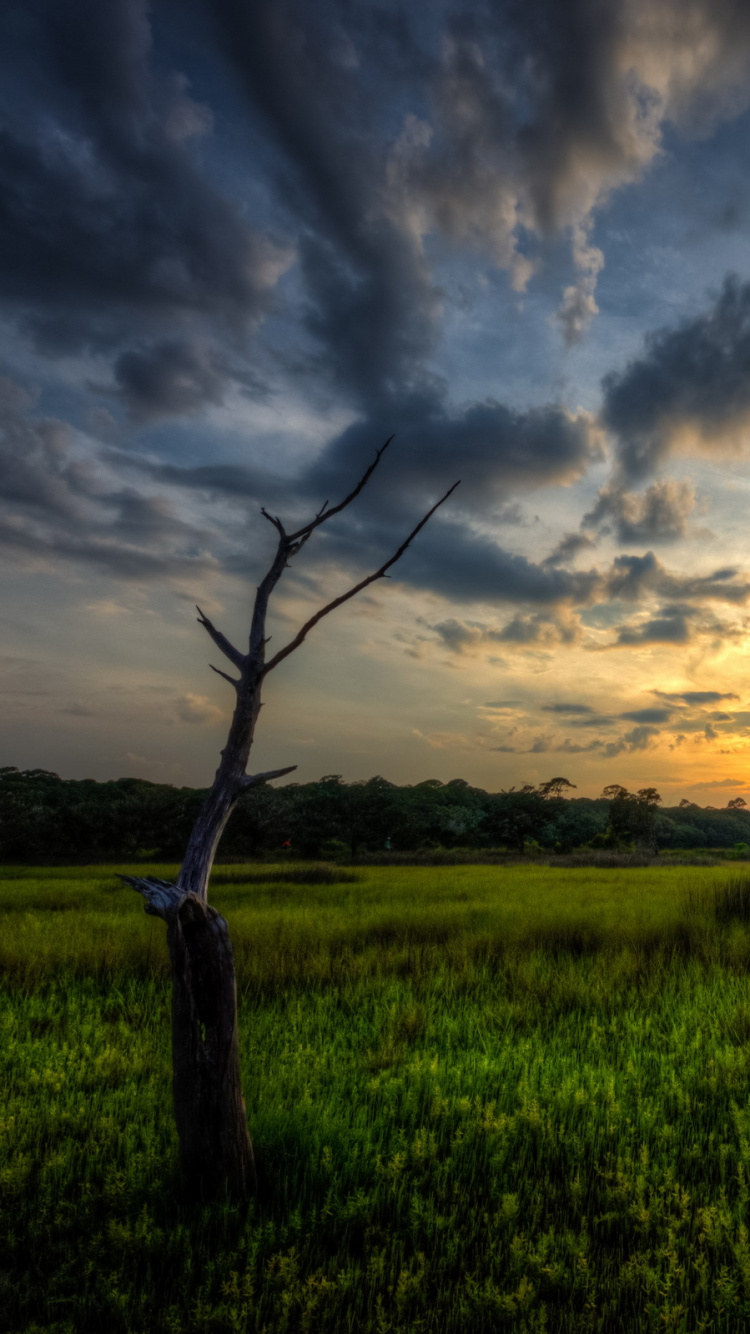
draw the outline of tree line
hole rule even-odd
[[[414,785],[396,785],[379,776],[348,784],[339,775],[326,775],[317,781],[274,788],[264,783],[242,795],[222,837],[221,858],[352,857],[385,852],[415,852],[439,848],[496,849],[566,853],[582,847],[727,848],[750,841],[750,814],[736,797],[723,810],[686,802],[664,809],[653,787],[632,793],[619,784],[608,785],[599,799],[571,796],[573,785],[563,778],[492,793],[457,778],[444,783],[433,778]],[[48,770],[0,767],[0,861],[33,863],[148,858],[168,861],[180,858],[208,790],[154,783],[130,777],[107,782],[64,779]]]

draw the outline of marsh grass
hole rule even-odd
[[[724,925],[735,922],[750,923],[750,874],[733,875],[718,885],[715,891],[714,911],[717,922]]]
[[[247,885],[288,883],[305,885],[322,884],[356,883],[360,877],[354,872],[335,865],[323,863],[314,863],[307,865],[298,865],[290,863],[282,867],[263,867],[257,870],[246,866],[233,866],[217,867],[212,874],[212,887],[234,884]]]
[[[290,880],[287,866],[216,874],[214,900],[229,919],[237,957],[245,1093],[262,1182],[250,1209],[189,1209],[180,1203],[170,1105],[169,1000],[163,930],[105,867],[0,875],[0,1030],[0,1327],[15,1334],[226,1331],[391,1334],[492,1334],[496,1331],[745,1330],[750,1322],[750,987],[750,926],[743,915],[716,912],[737,879],[737,870],[518,867],[358,868],[353,879]],[[149,868],[167,878],[175,867]]]

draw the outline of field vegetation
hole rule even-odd
[[[486,1331],[745,1330],[750,1322],[750,886],[738,867],[349,867],[297,864],[216,867],[211,898],[229,920],[238,967],[245,1093],[260,1174],[260,1192],[248,1209],[187,1207],[179,1198],[170,1096],[169,995],[164,932],[106,866],[44,869],[5,867],[0,874],[0,1327],[15,1333],[286,1331],[463,1334]]]

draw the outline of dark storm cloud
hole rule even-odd
[[[249,467],[204,464],[186,468],[134,459],[134,464],[153,477],[187,487],[256,496],[258,501],[298,510],[344,497],[373,458],[375,444],[381,444],[393,426],[397,437],[359,502],[357,524],[364,518],[385,525],[395,516],[404,524],[419,517],[428,496],[436,497],[459,478],[462,486],[450,502],[453,512],[464,509],[474,515],[486,510],[496,520],[498,503],[511,491],[576,480],[600,454],[598,439],[586,414],[573,415],[551,404],[519,413],[491,399],[452,412],[441,393],[424,391],[390,403],[381,413],[382,425],[374,427],[369,417],[354,423],[332,442],[313,465],[292,481]],[[129,354],[118,363],[118,377],[123,378],[132,411],[155,416],[181,396],[188,402],[223,393],[222,371],[205,355],[169,345],[156,356]],[[594,545],[588,539],[572,534],[568,552]],[[542,577],[551,584],[564,583],[567,577],[548,568]],[[562,552],[559,559],[544,561],[546,567],[564,563],[567,558]],[[517,508],[511,507],[510,523],[518,523]],[[501,507],[500,519],[506,523],[505,507]]]
[[[152,420],[163,416],[195,414],[209,403],[221,404],[227,389],[227,379],[207,349],[184,341],[171,340],[160,343],[153,347],[129,350],[121,354],[115,364],[114,371],[119,393],[134,420]]]
[[[31,556],[82,561],[126,578],[144,579],[216,568],[216,559],[207,554],[209,546],[216,545],[216,534],[182,520],[163,497],[148,496],[116,483],[65,422],[35,415],[32,395],[6,377],[0,377],[0,542],[6,548]]]
[[[523,602],[549,605],[587,601],[599,581],[596,572],[571,573],[543,568],[522,556],[509,553],[487,538],[473,534],[460,524],[436,519],[426,527],[398,565],[397,577],[413,587],[437,592],[456,602]],[[331,540],[329,550],[338,563],[347,558],[358,566],[363,563],[362,532],[358,544],[354,531],[348,541]],[[366,543],[374,558],[376,541],[381,552],[388,544],[379,528]]]
[[[616,438],[618,463],[625,478],[639,479],[648,475],[683,441],[707,451],[741,439],[743,426],[750,411],[750,285],[730,276],[713,306],[701,316],[647,336],[645,353],[622,372],[605,377],[602,421]]]
[[[219,192],[191,145],[213,127],[213,109],[191,97],[186,75],[171,66],[170,40],[199,20],[207,67],[218,88],[230,70],[245,96],[254,155],[235,144],[235,178],[261,177],[297,246],[308,330],[318,341],[317,371],[332,375],[341,391],[368,406],[425,383],[425,365],[439,330],[442,300],[425,237],[477,247],[523,286],[534,267],[519,250],[519,236],[571,228],[576,282],[564,295],[562,322],[572,338],[596,309],[592,291],[603,257],[589,239],[592,210],[613,187],[636,178],[658,151],[660,127],[667,119],[699,130],[742,104],[750,25],[742,5],[692,0],[690,24],[681,24],[678,0],[603,6],[580,0],[487,6],[443,5],[426,14],[416,6],[361,4],[221,0],[153,10],[159,43],[156,47],[146,0],[79,0],[64,7],[47,0],[5,8],[4,127],[0,136],[0,291],[24,311],[38,338],[58,347],[144,337],[138,322],[197,318],[239,329],[266,310],[268,293],[292,254],[246,224],[239,201]],[[195,394],[168,397],[171,411],[195,411]]]
[[[473,404],[460,411],[451,411],[438,391],[417,394],[391,402],[385,421],[391,421],[397,437],[375,483],[362,500],[368,506],[380,481],[397,472],[400,493],[421,500],[426,491],[442,490],[460,477],[461,487],[452,504],[477,509],[495,505],[511,490],[572,481],[601,456],[598,439],[586,414],[573,415],[551,404],[519,413],[492,399]],[[374,434],[371,420],[355,422],[329,447],[304,480],[305,488],[327,496],[347,493],[354,472],[371,460]]]
[[[210,464],[188,467],[158,462],[137,454],[110,448],[102,452],[102,459],[119,469],[141,474],[151,480],[189,491],[200,491],[212,496],[254,500],[259,503],[280,504],[289,499],[290,490],[288,480],[244,465],[224,464]]]
[[[298,0],[280,6],[270,1],[215,0],[207,7],[217,42],[279,159],[276,176],[297,239],[300,271],[308,299],[306,323],[321,351],[310,364],[368,410],[425,383],[426,363],[439,331],[442,297],[432,272],[427,236],[475,249],[509,272],[514,286],[523,289],[535,265],[519,248],[519,234],[543,237],[569,227],[576,281],[564,292],[560,323],[570,341],[578,337],[596,310],[593,291],[604,256],[590,241],[592,211],[613,187],[635,179],[658,151],[661,123],[668,119],[700,130],[741,101],[750,52],[750,26],[740,5],[693,0],[693,26],[680,24],[678,0],[603,6],[584,0],[535,0],[531,5],[444,5],[425,13],[411,6],[347,4],[324,0],[314,8]]]
[[[359,568],[396,546],[426,502],[461,476],[462,489],[407,554],[397,573],[404,582],[462,601],[582,606],[599,597],[745,600],[750,588],[726,570],[710,580],[681,581],[648,557],[626,557],[609,572],[561,570],[592,539],[571,534],[542,562],[508,552],[469,525],[508,505],[515,490],[575,481],[602,455],[591,417],[552,404],[520,412],[492,399],[456,406],[430,368],[445,301],[433,269],[454,244],[476,248],[509,273],[520,290],[532,272],[522,248],[564,227],[571,231],[576,282],[564,298],[570,337],[594,309],[593,285],[602,260],[590,237],[592,210],[614,186],[635,178],[655,154],[664,119],[704,126],[723,111],[721,88],[739,87],[750,27],[738,6],[692,0],[691,43],[681,37],[677,0],[607,6],[537,0],[526,6],[445,5],[432,11],[393,5],[214,0],[202,10],[218,102],[230,71],[243,105],[252,146],[201,156],[194,142],[211,131],[212,113],[172,64],[169,25],[193,22],[200,5],[149,10],[145,0],[75,1],[32,0],[5,12],[5,93],[0,95],[0,294],[48,350],[85,346],[111,359],[112,382],[99,388],[137,424],[196,414],[238,388],[253,389],[238,367],[241,333],[269,310],[269,293],[296,253],[294,308],[275,330],[274,356],[288,376],[299,366],[360,415],[293,484],[208,459],[188,466],[171,461],[140,462],[144,490],[156,481],[189,490],[301,507],[312,495],[340,497],[389,431],[398,431],[397,487],[380,472],[353,513],[318,543],[319,561]],[[123,541],[180,542],[179,521],[147,524],[156,502],[122,485],[96,471],[102,461],[119,468],[114,451],[94,462],[61,445],[65,426],[27,422],[10,430],[31,431],[31,474],[20,447],[7,455],[8,497],[18,496],[24,538],[86,555],[86,524],[99,561],[105,511]],[[612,522],[631,524],[628,540],[648,540],[679,524],[678,500],[654,493],[632,517],[623,499]],[[575,636],[575,628],[531,610],[494,632],[505,643],[540,644]],[[266,191],[284,245],[248,225],[243,170]],[[40,529],[33,540],[22,492],[36,487]],[[617,430],[617,383],[607,387],[608,427]],[[243,556],[219,544],[224,568],[243,569]],[[684,72],[697,33],[699,54]],[[194,529],[183,523],[185,552]]]
[[[0,495],[6,505],[12,506],[16,514],[43,513],[62,521],[72,520],[80,523],[85,520],[85,511],[80,492],[84,483],[80,467],[76,470],[68,451],[69,430],[63,422],[53,418],[36,419],[32,416],[33,398],[28,392],[7,377],[0,377]]]
[[[150,320],[172,320],[199,315],[238,329],[265,308],[266,296],[284,262],[280,251],[246,224],[236,206],[211,188],[195,164],[188,145],[192,135],[209,128],[209,113],[188,98],[184,81],[154,71],[146,0],[80,0],[62,7],[49,0],[30,0],[24,7],[6,6],[3,22],[4,67],[0,153],[0,293],[9,307],[18,310],[41,343],[51,348],[105,344]]]
[[[424,377],[424,361],[434,344],[440,297],[417,237],[389,203],[386,177],[387,139],[377,122],[394,82],[389,68],[393,44],[378,42],[379,10],[347,11],[330,4],[315,9],[293,2],[283,7],[263,0],[250,6],[231,0],[215,0],[210,9],[219,43],[281,157],[279,171],[290,208],[301,225],[298,259],[308,298],[306,324],[323,351],[316,370],[334,378],[341,390],[368,403]],[[371,55],[365,72],[360,69],[360,57],[349,39],[348,59],[341,59],[341,23],[366,28]],[[409,39],[407,19],[398,24],[405,49],[419,65],[425,62]]]

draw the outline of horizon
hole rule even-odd
[[[495,791],[485,789],[458,776],[445,780],[426,778],[411,784],[393,782],[382,774],[371,774],[368,779],[346,781],[341,774],[326,774],[314,779],[300,780],[294,777],[273,782],[273,789],[279,789],[290,786],[315,785],[335,779],[344,786],[364,785],[379,779],[392,787],[417,787],[436,784],[441,788],[458,783],[477,791],[485,791],[487,796],[506,795],[521,790],[517,785]],[[111,779],[73,778],[40,767],[23,770],[13,765],[0,766],[0,779],[6,774],[17,774],[22,777],[31,776],[45,776],[64,782],[92,782],[96,783],[143,782],[158,786],[161,780],[144,778],[131,774],[121,774]],[[720,811],[730,809],[735,813],[747,813],[750,817],[750,812],[743,798],[726,793],[726,805],[717,807],[710,804],[703,806],[686,798],[668,805],[657,792],[656,803],[662,809],[675,809],[686,804],[703,809]],[[610,786],[623,787],[618,784],[606,784],[602,792],[594,796],[578,792],[576,785],[564,778],[565,788],[550,794],[540,793],[545,796],[550,795],[559,800],[574,800],[579,799],[611,802],[612,797],[604,795]],[[163,781],[164,786],[194,790],[203,790],[202,785],[183,784],[170,784]],[[638,796],[646,792],[652,793],[656,790],[652,788],[631,791],[622,789],[631,796]],[[538,794],[548,780],[543,780],[535,790]],[[738,799],[743,803],[739,808],[734,804]],[[206,790],[210,790],[210,780],[205,786]]]
[[[597,797],[614,773],[627,789],[658,787],[665,805],[750,799],[749,558],[744,527],[750,468],[750,10],[701,0],[615,0],[610,6],[445,2],[432,9],[380,0],[240,4],[78,0],[62,14],[51,0],[35,0],[0,14],[2,369],[0,375],[0,549],[5,579],[0,750],[4,763],[104,781],[123,775],[196,788],[210,785],[229,722],[232,692],[208,667],[218,658],[193,609],[197,603],[236,644],[247,638],[251,594],[270,561],[274,536],[259,507],[297,523],[345,496],[388,435],[396,440],[353,507],[314,536],[279,588],[268,623],[277,649],[313,611],[383,562],[450,483],[462,483],[380,587],[333,614],[267,679],[252,768],[297,764],[292,783],[340,772],[348,783],[381,774],[399,785],[456,777],[492,792],[564,771],[581,796]]]

